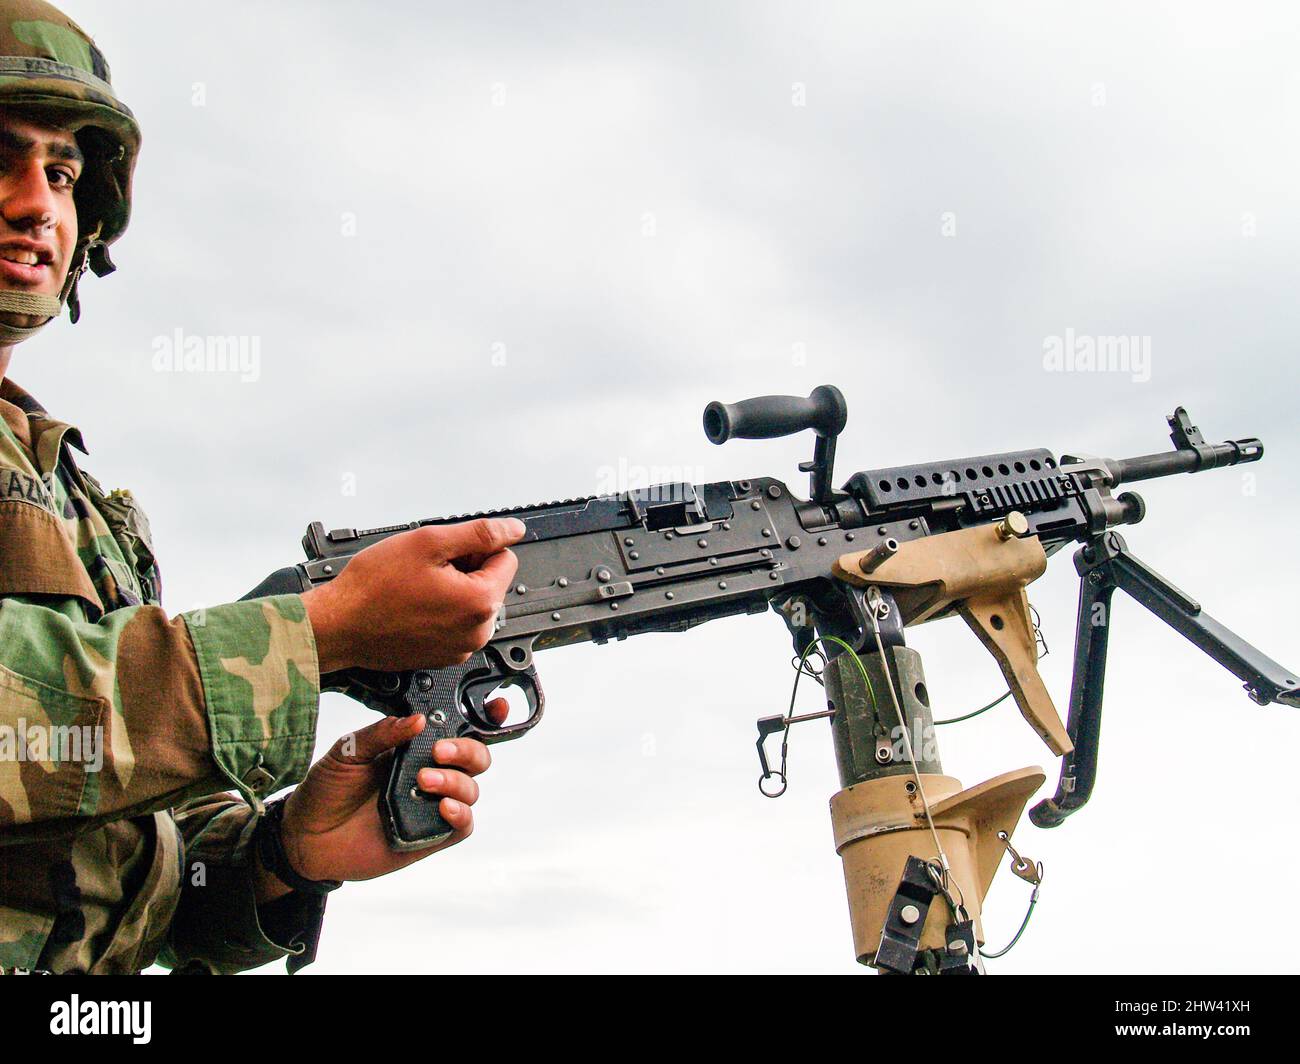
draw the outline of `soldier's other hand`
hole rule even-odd
[[[387,780],[394,748],[418,735],[427,722],[421,713],[405,717],[388,717],[339,739],[325,756],[314,765],[287,801],[280,832],[285,853],[297,874],[316,880],[362,880],[384,875],[464,840],[474,830],[472,808],[480,794],[476,780],[491,764],[488,748],[473,738],[444,739],[435,744],[434,755],[439,765],[419,771],[416,784],[428,794],[441,796],[439,810],[454,832],[447,840],[435,846],[415,852],[392,852],[381,825],[377,799]],[[504,723],[510,704],[502,697],[488,702],[484,709],[494,724]]]
[[[463,662],[491,638],[500,607],[517,568],[517,559],[506,547],[521,540],[526,528],[517,518],[482,519],[451,525],[427,526],[389,537],[355,555],[334,580],[305,592],[302,598],[314,631],[322,673],[352,666],[381,670],[440,667]]]

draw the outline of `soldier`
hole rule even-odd
[[[311,768],[321,673],[351,666],[392,669],[455,664],[486,643],[517,562],[507,547],[523,534],[518,520],[482,520],[395,536],[358,556],[333,583],[307,593],[226,604],[168,619],[160,607],[159,572],[145,517],[128,491],[105,492],[73,457],[85,449],[78,429],[55,420],[7,376],[13,350],[67,307],[73,322],[79,317],[78,283],[87,267],[101,276],[113,270],[106,248],[125,230],[140,133],[133,115],[116,97],[105,60],[88,34],[42,0],[0,0],[0,969],[130,974],[158,961],[180,972],[237,972],[287,955],[290,972],[313,959],[328,889],[396,870],[434,851],[394,854],[385,843],[376,804],[385,756],[421,730],[424,718],[387,718],[341,740]],[[474,740],[440,741],[434,754],[448,768],[422,771],[419,782],[455,830],[447,846],[467,837],[488,751]],[[263,805],[262,796],[300,781],[288,799]],[[508,706],[498,698],[489,710],[500,721]]]

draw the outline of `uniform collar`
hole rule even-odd
[[[69,444],[84,454],[88,454],[80,430],[74,426],[51,418],[39,402],[7,376],[0,384],[0,399],[8,402],[19,409],[27,416],[30,426],[33,451],[37,448],[38,441],[47,433],[54,433],[56,438]]]

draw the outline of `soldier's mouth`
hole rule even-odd
[[[49,267],[53,259],[53,251],[44,245],[11,243],[0,246],[0,276],[5,280],[23,285],[40,285],[49,279]]]
[[[0,258],[20,264],[31,265],[35,264],[50,265],[54,259],[54,249],[50,244],[23,238],[11,239],[0,242]]]

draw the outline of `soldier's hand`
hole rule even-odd
[[[526,528],[515,518],[476,520],[453,525],[427,526],[390,537],[354,555],[337,578],[302,595],[315,636],[322,673],[354,665],[379,670],[439,667],[463,662],[491,638],[497,615],[518,563],[507,547],[521,539]]]
[[[293,869],[309,879],[364,880],[389,873],[463,840],[473,831],[472,807],[480,795],[476,777],[488,769],[491,758],[487,747],[473,739],[440,740],[433,751],[440,767],[420,770],[417,785],[428,794],[442,796],[438,808],[454,832],[445,842],[418,852],[392,852],[382,829],[377,799],[387,779],[394,748],[418,735],[426,723],[422,713],[404,717],[388,717],[340,739],[325,757],[315,763],[286,803],[281,829],[284,850]],[[488,703],[485,711],[494,724],[504,723],[510,704],[500,697]]]

